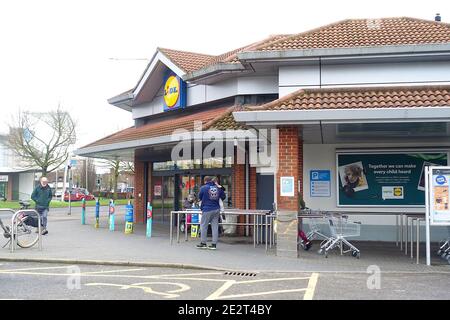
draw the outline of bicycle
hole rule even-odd
[[[17,245],[22,248],[29,248],[33,246],[38,242],[39,238],[39,233],[38,235],[39,227],[39,220],[35,213],[25,211],[21,213],[16,217],[16,221],[12,222],[16,225],[16,232],[15,236],[17,237]],[[9,240],[6,243],[2,248],[6,247],[12,240],[12,226],[6,225],[3,222],[0,218],[0,226],[3,230],[3,237]],[[20,207],[19,211],[28,209],[30,205],[29,203],[24,201],[20,201],[21,209]]]

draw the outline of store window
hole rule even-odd
[[[227,168],[231,168],[233,163],[233,157],[229,156],[224,158],[219,157],[215,157],[204,159],[202,164],[201,159],[180,160],[176,161],[154,162],[153,165],[153,171],[179,170],[200,169],[208,169]]]

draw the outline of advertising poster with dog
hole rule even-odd
[[[371,153],[351,154],[343,154],[337,154],[337,167],[339,189],[338,196],[338,205],[345,206],[423,206],[425,202],[424,181],[424,170],[425,166],[437,165],[447,165],[447,153],[381,153],[375,154]]]

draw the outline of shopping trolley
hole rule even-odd
[[[310,243],[314,240],[322,240],[320,247],[325,242],[329,240],[330,237],[325,234],[322,230],[326,224],[324,219],[325,215],[324,211],[318,210],[314,210],[307,208],[300,211],[300,214],[307,215],[311,215],[311,217],[307,217],[309,227],[309,231],[306,234],[301,230],[299,222],[298,239],[298,244],[305,250],[309,250],[312,244]],[[302,217],[303,220],[306,217]]]
[[[439,250],[438,248],[437,255],[438,255],[444,259],[446,259],[449,263],[450,265],[450,238],[445,239],[447,240],[442,240],[439,245]]]
[[[349,221],[348,216],[337,214],[329,214],[327,218],[330,231],[330,235],[329,239],[322,244],[319,251],[319,254],[325,254],[325,257],[328,257],[328,252],[336,248],[339,248],[342,254],[350,252],[353,257],[360,258],[360,250],[348,241],[346,238],[360,236],[361,223],[354,221]]]

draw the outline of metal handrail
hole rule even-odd
[[[223,222],[219,223],[219,225],[252,226],[254,230],[253,235],[254,248],[258,242],[259,244],[259,230],[261,227],[261,234],[264,226],[266,230],[266,252],[268,244],[267,240],[269,228],[272,229],[272,224],[270,220],[265,222],[259,221],[258,217],[269,217],[271,210],[233,209],[227,209],[220,213],[225,215],[253,215],[255,218],[252,223],[243,223],[233,222],[235,223]],[[173,242],[173,215],[176,214],[177,216],[177,242],[179,242],[179,234],[180,214],[188,214],[201,213],[201,210],[196,208],[197,209],[178,210],[174,210],[170,212],[170,244],[174,243]],[[185,238],[187,238],[187,227],[185,230]],[[185,222],[186,226],[188,225],[192,225],[192,223]],[[261,241],[262,239],[262,233],[261,235]]]

